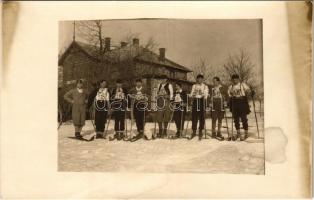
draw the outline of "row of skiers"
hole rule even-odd
[[[83,86],[83,81],[79,80],[75,88],[67,92],[64,96],[65,100],[72,104],[72,118],[75,129],[75,138],[82,139],[81,133],[82,128],[85,124],[86,107],[94,106],[96,138],[106,138],[108,127],[107,118],[114,118],[114,127],[115,135],[109,140],[126,140],[135,141],[141,138],[148,139],[144,133],[144,129],[149,102],[155,104],[155,130],[151,139],[162,138],[169,136],[167,132],[170,121],[174,120],[176,125],[177,131],[173,138],[178,138],[182,136],[187,108],[188,100],[192,100],[192,133],[186,138],[191,139],[196,136],[197,126],[199,123],[198,134],[199,140],[202,139],[205,126],[205,117],[208,106],[210,109],[212,118],[212,132],[211,137],[221,140],[226,139],[221,135],[222,121],[225,116],[226,100],[228,96],[229,111],[231,111],[237,134],[228,136],[227,140],[237,140],[238,138],[242,141],[248,138],[248,121],[247,116],[250,112],[250,108],[248,102],[248,95],[254,96],[254,91],[250,89],[246,83],[241,82],[237,74],[231,75],[232,82],[227,91],[223,90],[219,77],[213,77],[213,88],[209,91],[208,87],[204,82],[204,76],[200,73],[196,78],[196,83],[193,85],[190,94],[183,91],[181,83],[175,83],[175,87],[170,83],[167,76],[161,76],[161,83],[154,90],[154,100],[149,100],[147,90],[144,86],[141,79],[136,80],[135,87],[128,91],[124,88],[121,80],[116,80],[116,87],[110,92],[107,86],[106,80],[102,80],[97,88],[89,95]],[[125,128],[126,110],[131,109],[131,118],[135,120],[138,134],[131,138],[127,138]],[[243,134],[240,130],[240,119],[244,130]],[[158,123],[158,133],[156,130],[156,123]],[[218,121],[217,132],[215,127]],[[109,109],[111,114],[108,116]]]

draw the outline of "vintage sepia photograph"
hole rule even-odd
[[[120,19],[59,21],[58,75],[58,171],[73,172],[134,172],[157,173],[196,173],[265,175],[264,122],[263,50],[263,19],[164,19]]]

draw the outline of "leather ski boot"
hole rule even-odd
[[[240,140],[241,141],[243,141],[247,139],[248,137],[248,130],[245,130],[245,131],[244,135],[241,135]]]
[[[142,138],[143,138],[143,136],[141,132],[140,132],[129,141],[134,142]]]
[[[239,138],[241,137],[240,130],[237,130],[237,134],[231,139],[234,141],[235,141]]]
[[[196,135],[196,130],[193,130],[192,134],[191,135],[188,139],[190,140],[194,138]]]
[[[101,132],[97,132],[96,135],[96,139],[102,139],[103,138],[103,134]]]
[[[114,137],[109,137],[109,141],[114,141],[112,140],[118,139],[118,132],[114,132],[116,133],[112,136]]]
[[[215,139],[216,137],[216,133],[217,132],[213,131],[211,137],[211,138]]]
[[[175,137],[175,139],[180,138],[181,132],[182,131],[177,131]]]
[[[81,132],[75,132],[75,138],[80,139],[82,138],[81,134],[79,133]]]
[[[221,141],[225,140],[224,139],[224,138],[221,133],[222,132],[217,132],[216,139],[217,139]]]

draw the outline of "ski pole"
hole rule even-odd
[[[257,116],[256,114],[255,103],[254,97],[252,95],[253,106],[255,118],[257,128],[258,136],[258,140],[260,137],[259,130]]]
[[[132,134],[133,129],[133,125],[134,115],[134,108],[133,110],[134,106],[134,101],[135,100],[131,99],[131,118],[130,133],[130,137],[132,140],[133,136],[133,132]]]
[[[95,124],[93,120],[95,119],[95,113],[94,106],[92,106],[89,111],[91,119],[91,123],[92,123],[95,133],[96,132],[96,128]]]
[[[231,129],[232,127],[231,136],[231,140],[233,137],[233,128],[234,122],[233,109],[233,99],[231,96],[231,109],[232,121],[232,125]]]
[[[183,127],[184,127],[183,121],[184,107],[182,104],[181,113],[180,126],[180,138],[182,138]]]
[[[169,131],[168,131],[171,126],[171,124],[173,120],[173,116],[174,116],[174,111],[172,111],[172,113],[171,113],[171,118],[170,118],[170,121],[168,122],[166,129],[168,131],[167,133],[167,136],[166,137],[169,138]],[[172,109],[169,107],[169,109]],[[171,110],[170,110],[171,111]]]
[[[229,132],[228,121],[227,114],[227,110],[225,106],[225,100],[223,96],[221,100],[222,104],[222,111],[224,112],[224,116],[226,124],[227,131],[228,137],[229,138],[230,137]]]
[[[186,137],[187,134],[188,125],[189,125],[189,120],[187,121],[187,125],[186,125],[185,134],[184,133],[185,137]],[[188,112],[188,101],[187,101],[187,112]],[[188,96],[189,99],[189,96]],[[193,113],[191,112],[191,113]],[[192,115],[192,114],[191,115]]]
[[[109,135],[108,134],[108,130],[111,119],[112,115],[112,110],[110,113],[108,108],[109,115],[108,118],[108,120],[105,132],[105,136]]]
[[[57,130],[60,128],[63,122],[63,118],[62,109],[61,110],[60,106],[58,106],[59,110],[58,112],[59,114],[59,121],[60,119]]]
[[[204,99],[204,104],[203,102],[204,111],[203,109],[204,114],[203,112],[204,118],[204,129],[205,139],[207,139],[206,123],[206,114],[207,102],[205,98]]]
[[[124,132],[123,136],[124,135],[123,139],[126,141],[128,139],[127,136],[128,138],[127,131],[128,131],[127,126],[128,128],[127,121],[127,110],[128,112],[127,108],[128,109],[127,105],[124,111],[125,112],[124,115],[125,116],[124,119],[125,119],[124,122],[125,126],[125,130],[122,132]]]
[[[146,113],[145,108],[144,106],[143,115],[144,115],[143,118],[143,131],[142,129],[143,133],[143,136],[141,137],[145,138],[145,128],[146,118],[145,111]]]

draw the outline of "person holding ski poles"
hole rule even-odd
[[[104,138],[107,136],[105,135],[104,134],[105,126],[107,119],[108,112],[109,106],[109,98],[110,96],[109,91],[107,87],[107,81],[102,79],[99,83],[99,87],[96,88],[91,94],[89,98],[93,101],[93,103],[95,114],[96,137],[96,139]]]
[[[159,78],[161,78],[161,83],[158,85],[157,90],[157,97],[156,101],[157,105],[156,119],[158,123],[159,131],[158,135],[157,136],[158,138],[162,138],[167,137],[167,132],[168,124],[171,120],[172,116],[172,111],[170,107],[170,100],[172,100],[173,96],[173,85],[168,82],[168,78],[167,75],[163,75]]]
[[[235,74],[231,76],[232,82],[228,89],[228,93],[230,100],[229,105],[234,121],[237,134],[232,139],[236,141],[239,137],[242,142],[248,138],[248,122],[247,115],[251,112],[249,107],[247,95],[250,93],[250,89],[246,83],[240,81],[240,78],[238,74]],[[240,118],[242,123],[244,131],[244,134],[241,134],[240,129]],[[230,138],[227,139],[230,140]]]
[[[115,120],[114,131],[115,129],[115,134],[113,138],[109,139],[111,141],[115,139],[119,140],[123,139],[126,135],[125,130],[125,123],[127,104],[127,97],[128,99],[127,90],[122,86],[122,82],[119,78],[116,82],[116,87],[112,92],[110,100],[111,100],[111,107]]]
[[[83,139],[81,133],[82,129],[85,124],[86,114],[86,105],[88,101],[88,95],[86,89],[84,89],[83,80],[78,80],[76,84],[76,88],[72,89],[69,91],[64,95],[64,99],[71,104],[72,104],[72,117],[73,123],[75,130],[75,138],[79,139]]]
[[[143,87],[142,80],[140,79],[136,79],[136,85],[132,90],[131,88],[129,96],[131,97],[130,103],[131,105],[131,114],[133,113],[135,120],[138,134],[134,137],[131,140],[131,142],[137,141],[138,139],[143,138],[147,140],[147,138],[144,132],[145,118],[145,116],[148,104],[147,105],[148,100],[147,96],[148,92],[144,86]],[[131,115],[131,119],[133,118]]]
[[[211,110],[212,124],[212,138],[215,138],[219,140],[224,140],[224,138],[221,133],[222,121],[224,117],[224,111],[225,113],[224,105],[225,93],[223,90],[223,88],[220,82],[220,78],[218,77],[214,77],[213,80],[213,87],[210,91]],[[216,133],[216,123],[218,120],[218,129]]]
[[[174,140],[175,138],[179,138],[182,136],[182,132],[184,128],[185,117],[186,113],[187,99],[187,95],[185,91],[183,91],[182,86],[180,83],[176,83],[175,85],[175,89],[173,103],[173,108],[174,112],[173,114],[173,118],[175,122],[177,131]]]
[[[204,77],[202,74],[198,74],[196,78],[196,84],[193,85],[192,88],[191,92],[189,96],[193,99],[192,102],[192,132],[193,130],[191,137],[187,139],[191,139],[196,136],[197,124],[199,120],[199,140],[201,140],[203,135],[202,131],[205,127],[205,123],[206,103],[208,95],[208,86],[202,82],[204,82]]]

